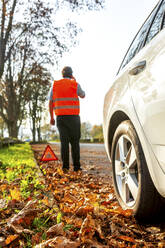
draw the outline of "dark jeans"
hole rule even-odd
[[[63,163],[63,168],[69,169],[69,143],[71,144],[71,148],[72,158],[73,162],[74,170],[78,170],[80,167],[80,147],[79,142],[81,134],[80,131],[80,117],[77,115],[64,115],[62,116],[57,116],[57,126],[59,131],[61,144],[61,156]]]

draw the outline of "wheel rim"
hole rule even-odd
[[[122,200],[128,207],[132,207],[135,203],[137,198],[139,185],[139,173],[137,163],[137,158],[134,146],[128,136],[124,135],[122,135],[118,140],[115,152],[115,173],[117,188],[119,193]]]

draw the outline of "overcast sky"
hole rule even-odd
[[[84,32],[79,36],[80,41],[78,47],[74,48],[70,54],[64,56],[60,64],[60,70],[63,66],[68,65],[72,67],[77,80],[86,93],[86,98],[81,100],[81,109],[80,113],[82,122],[90,122],[92,125],[97,124],[102,124],[103,108],[104,97],[112,82],[127,49],[138,30],[153,8],[157,4],[158,0],[107,0],[107,4],[106,9],[100,12],[87,14],[79,17],[79,22]],[[53,77],[58,80],[60,76],[60,71],[55,71]]]

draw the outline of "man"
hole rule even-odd
[[[78,171],[81,170],[80,161],[80,147],[79,143],[80,137],[80,115],[79,117],[80,110],[79,97],[83,98],[85,97],[85,93],[81,88],[79,84],[78,84],[73,76],[73,72],[71,67],[67,66],[63,68],[62,73],[63,79],[54,82],[50,97],[49,105],[50,119],[51,117],[50,124],[55,126],[54,111],[57,118],[57,126],[59,131],[61,144],[61,156],[63,164],[63,171],[66,172],[69,170],[69,142],[71,145],[71,150],[73,163],[74,171]]]

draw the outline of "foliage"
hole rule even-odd
[[[91,124],[88,122],[84,122],[82,123],[81,124],[81,139],[90,139],[91,137],[90,133],[91,131]]]
[[[1,1],[0,6],[1,14],[1,20],[0,55],[0,74],[1,82],[0,93],[1,91],[0,100],[0,114],[7,125],[10,137],[17,137],[19,128],[23,120],[26,116],[26,90],[28,86],[26,82],[36,65],[35,61],[42,64],[48,62],[48,53],[42,50],[45,42],[47,39],[46,31],[50,34],[51,24],[51,8],[45,6],[42,1],[34,1],[30,3],[26,3],[20,0],[14,0],[12,1]]]
[[[46,124],[46,122],[41,128],[41,132],[43,139],[48,140],[56,140],[58,139],[59,141],[59,135],[58,130],[51,127],[50,124]]]
[[[95,140],[100,141],[98,142],[103,142],[103,130],[102,125],[94,125],[92,128],[91,133],[92,139]]]
[[[1,22],[0,33],[0,78],[1,82],[0,89],[0,115],[6,123],[10,137],[17,137],[20,126],[23,120],[27,117],[26,112],[27,81],[32,73],[36,70],[36,64],[43,67],[50,65],[57,64],[63,53],[69,51],[70,47],[76,45],[77,41],[76,36],[80,30],[76,24],[67,19],[63,26],[59,26],[56,21],[57,12],[65,7],[72,11],[79,10],[87,10],[100,9],[103,5],[103,1],[89,0],[78,2],[80,1],[71,1],[65,0],[56,1],[56,5],[40,0],[25,1],[21,0],[13,0],[9,1],[3,0],[0,3]]]
[[[102,125],[96,125],[92,126],[89,122],[83,122],[81,125],[81,140],[84,141],[89,142],[87,141],[94,142],[103,142],[103,130]]]

